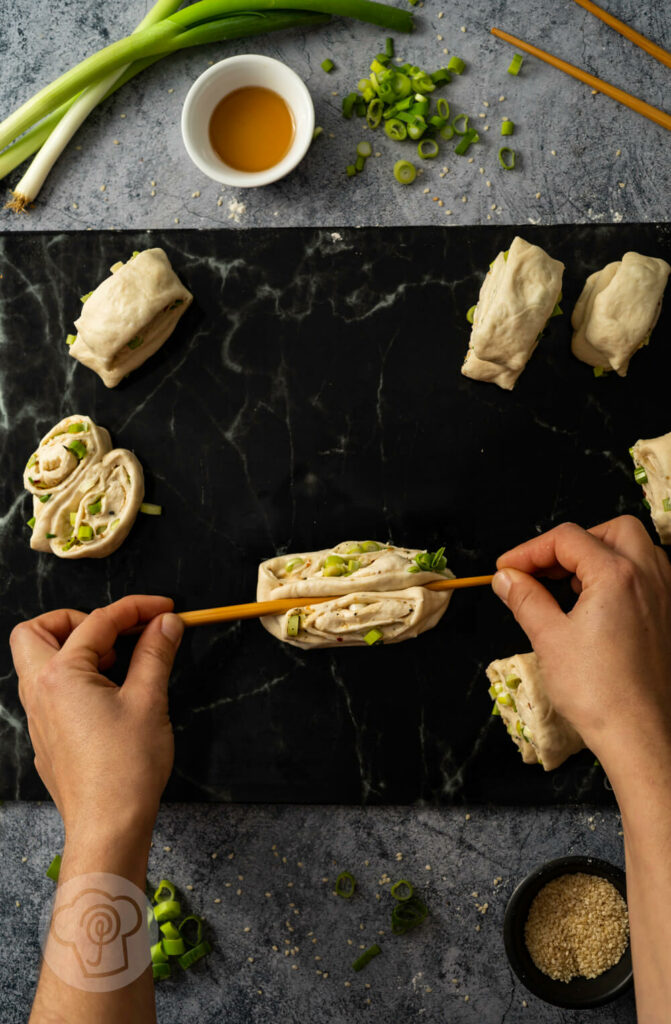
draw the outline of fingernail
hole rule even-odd
[[[497,597],[498,597],[505,603],[507,600],[510,590],[512,582],[508,574],[504,571],[499,571],[494,576],[492,583],[492,588]]]
[[[173,644],[177,644],[181,638],[184,630],[184,626],[180,618],[176,615],[172,613],[167,613],[162,616],[161,625],[161,631],[166,638]]]

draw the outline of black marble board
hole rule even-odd
[[[348,538],[373,538],[432,549],[445,544],[450,568],[458,575],[488,573],[500,551],[567,518],[588,525],[630,511],[647,521],[627,450],[635,440],[671,430],[668,393],[670,299],[649,347],[635,356],[627,379],[601,378],[571,356],[569,315],[586,275],[629,249],[670,258],[671,225],[521,226],[519,233],[565,262],[564,317],[555,319],[512,394],[460,376],[469,331],[464,312],[474,303],[488,263],[518,233],[510,227],[229,230],[0,235],[0,444],[0,613],[3,637],[17,620],[66,604],[88,609],[132,592],[169,593],[181,610],[254,599],[257,563],[274,553],[317,548]],[[529,649],[525,637],[488,588],[457,593],[439,627],[415,641],[391,647],[304,653],[276,642],[256,621],[190,630],[185,638],[171,684],[171,710],[176,732],[176,764],[166,797],[181,800],[408,803],[422,800],[535,804],[612,799],[602,772],[585,751],[551,774],[524,765],[491,710],[484,670],[490,659]],[[162,518],[140,517],[121,550],[106,560],[65,561],[29,550],[30,498],[20,490],[23,465],[39,439],[61,416],[84,412],[109,429],[116,444],[134,449],[146,469],[147,499],[164,506]],[[162,245],[196,301],[164,348],[113,392],[69,357],[63,341],[80,309],[78,298],[135,249]],[[0,668],[0,797],[36,798],[44,794],[35,772],[7,646],[3,643]]]

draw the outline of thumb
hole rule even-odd
[[[556,601],[545,587],[534,577],[516,569],[504,568],[496,573],[492,582],[492,590],[509,608],[535,648],[537,640],[542,631],[555,627],[563,623],[565,616]]]
[[[171,612],[153,618],[142,633],[133,653],[124,687],[127,693],[138,696],[143,695],[150,700],[155,701],[165,700],[170,673],[184,632],[184,626],[180,618]]]

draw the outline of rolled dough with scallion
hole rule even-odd
[[[491,382],[506,390],[512,390],[538,343],[545,327],[553,315],[558,315],[564,264],[550,257],[541,247],[528,243],[517,235],[507,251],[499,253],[491,264],[481,288],[477,305],[473,313],[473,326],[466,356],[461,373],[475,380]]]
[[[642,487],[652,520],[662,544],[666,545],[671,544],[671,432],[656,438],[638,440],[630,450],[635,466],[635,479]]]
[[[671,268],[664,259],[644,256],[635,252],[626,252],[620,261],[610,263],[601,270],[589,276],[572,314],[573,337],[572,352],[579,359],[602,373],[613,370],[621,377],[626,376],[630,361],[635,352],[647,344],[661,312],[662,299]]]
[[[111,275],[83,300],[82,314],[74,323],[78,333],[68,351],[71,356],[97,373],[107,387],[111,388],[155,353],[171,335],[178,321],[193,300],[193,296],[183,285],[173,270],[165,252],[159,247],[136,253],[125,263],[120,262],[111,267]]]
[[[492,661],[486,670],[490,684],[489,693],[494,702],[493,714],[500,715],[508,733],[520,751],[524,762],[528,764],[540,764],[547,771],[557,768],[570,756],[584,748],[585,744],[582,738],[566,719],[556,711],[546,692],[542,672],[535,652]]]
[[[344,646],[374,646],[381,643],[395,643],[415,637],[437,624],[448,606],[452,591],[427,591],[422,584],[454,577],[446,565],[443,549],[433,553],[370,541],[345,541],[332,548],[275,557],[259,564],[257,600],[264,601],[280,598],[296,598],[296,605],[286,612],[263,617],[260,622],[278,639],[304,649]],[[309,603],[311,598],[333,595],[333,600],[315,604]]]

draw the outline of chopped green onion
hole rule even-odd
[[[365,643],[369,646],[373,646],[381,644],[383,640],[383,635],[380,631],[376,629],[371,629],[364,637]]]
[[[516,705],[514,700],[509,693],[500,694],[497,698],[497,703],[504,706],[512,707],[515,712],[516,710]]]
[[[461,135],[465,135],[469,129],[469,116],[463,113],[455,116],[452,122],[452,126],[455,134]]]
[[[517,76],[522,66],[524,59],[522,55],[516,53],[513,57],[511,62],[507,70],[509,74]]]
[[[370,143],[366,141],[362,141],[357,144],[357,155],[365,159],[372,155],[372,147]]]
[[[511,675],[505,679],[505,683],[508,688],[516,690],[521,683],[521,678],[515,675]]]
[[[170,956],[182,956],[186,951],[186,947],[183,939],[180,937],[176,939],[163,939],[162,944],[167,955]]]
[[[474,318],[475,312],[477,308],[477,303],[476,305],[471,306],[467,312],[466,317],[469,323],[474,324]]]
[[[31,468],[37,461],[37,453],[33,453],[29,459],[26,465],[26,469]]]
[[[77,433],[85,431],[85,426],[80,422],[69,424],[68,429],[68,433]]]
[[[300,557],[296,557],[291,559],[286,563],[284,567],[284,572],[291,573],[304,564],[304,560]]]
[[[63,552],[67,552],[77,543],[76,538],[73,537],[60,546]]]
[[[404,902],[410,899],[414,894],[414,888],[411,883],[404,879],[401,879],[392,886],[390,891],[393,898],[399,901]]]
[[[422,100],[415,101],[410,108],[410,113],[414,115],[419,115],[423,117],[428,114],[430,106],[430,101],[424,97]]]
[[[359,561],[355,559],[350,559],[347,564],[347,574],[349,575],[361,568],[361,565]]]
[[[429,75],[421,71],[418,73],[413,75],[411,81],[413,89],[417,92],[423,94],[432,92],[435,90],[436,86]]]
[[[447,66],[448,72],[455,73],[458,75],[461,75],[465,69],[465,62],[460,58],[456,56],[452,56]]]
[[[352,92],[342,99],[342,113],[345,118],[351,119],[353,112],[354,105],[358,97],[356,93]]]
[[[382,549],[382,545],[374,541],[364,541],[361,545],[362,552],[366,553],[371,552],[378,551]]]
[[[498,152],[498,159],[500,164],[503,169],[511,170],[515,168],[516,160],[516,154],[514,150],[509,147],[501,147]]]
[[[168,880],[162,879],[159,883],[158,887],[154,893],[152,898],[154,903],[159,903],[167,899],[170,900],[175,900],[176,888],[174,884]],[[166,897],[164,894],[164,890],[167,895]]]
[[[406,138],[407,134],[407,130],[405,124],[397,118],[393,118],[385,122],[385,131],[388,137],[396,141],[400,141]]]
[[[195,963],[210,953],[213,950],[209,943],[205,940],[192,949],[189,950],[177,959],[181,968],[187,970]]]
[[[371,71],[376,75],[381,76],[387,71],[386,63],[381,62],[377,57],[371,62],[370,67]],[[382,55],[382,57],[386,60],[385,55]]]
[[[472,144],[479,141],[479,134],[471,127],[463,136],[455,148],[455,154],[460,155],[465,155]]]
[[[347,164],[346,171],[348,177],[352,177],[356,175],[356,167],[352,164],[348,165]]]
[[[383,108],[382,101],[378,98],[373,98],[369,104],[366,115],[366,119],[368,126],[372,129],[377,128],[382,118]]]
[[[56,534],[52,533],[46,533],[46,538],[48,539],[52,539],[56,537]]]
[[[326,557],[324,561],[325,566],[339,565],[343,565],[345,561],[342,557],[336,554],[331,554]]]
[[[36,519],[33,515],[27,522],[27,524],[31,530],[34,529],[35,523],[36,523]]]
[[[101,499],[97,499],[95,502],[87,506],[87,511],[88,515],[93,516],[98,515],[101,510]]]
[[[39,497],[39,502],[44,503],[48,502],[52,495],[48,494],[43,496]]]
[[[393,176],[400,185],[411,185],[417,176],[417,172],[414,165],[407,160],[397,160],[393,166]]]
[[[167,939],[176,940],[181,938],[180,932],[173,922],[174,921],[170,920],[160,926],[160,931],[163,937]]]
[[[380,52],[376,54],[375,59],[377,61],[381,64],[387,69],[388,62],[391,59],[389,54],[385,52]]]
[[[66,337],[66,343],[68,347],[72,346],[76,340],[76,335],[70,334],[69,333]]]
[[[381,953],[381,948],[376,942],[357,958],[352,965],[352,969],[356,972],[358,972],[365,968],[371,960]]]
[[[446,99],[442,97],[437,100],[436,107],[438,115],[446,120],[449,119],[450,111],[449,104]]]
[[[663,510],[666,512],[671,512],[671,498],[667,497],[666,496],[663,500]]]
[[[427,127],[426,123],[422,117],[415,117],[412,122],[408,124],[407,129],[408,137],[416,141],[423,135]]]
[[[203,918],[196,915],[189,915],[183,919],[179,925],[179,933],[189,947],[194,948],[201,944],[203,933]],[[185,927],[187,932],[189,931],[191,922],[196,922],[196,934],[194,939],[190,938],[188,934],[185,934]]]
[[[70,451],[75,454],[78,460],[82,460],[87,454],[87,448],[85,444],[79,440],[75,440],[65,446]]]
[[[436,115],[434,115],[429,118],[428,125],[434,128],[438,131],[444,127],[446,123],[446,119]]]
[[[287,623],[287,635],[290,637],[294,637],[298,635],[300,627],[300,616],[297,614],[289,616]]]
[[[171,976],[171,968],[169,963],[162,963],[152,963],[152,972],[154,981],[164,980]]]
[[[56,882],[58,881],[62,862],[62,855],[58,854],[53,859],[46,872],[46,877]]]
[[[558,301],[554,307],[549,319],[562,315],[563,315],[563,311],[560,306]]]
[[[132,350],[136,349],[143,344],[143,337],[137,336],[128,343],[127,347]]]
[[[162,506],[156,504],[148,503],[143,502],[140,506],[139,511],[144,514],[156,516],[160,516],[162,513]]]
[[[164,949],[161,941],[160,941],[151,946],[151,958],[152,964],[166,964],[170,961]]]
[[[313,141],[315,140],[323,134],[323,127],[321,126],[316,126],[313,132]]]
[[[77,539],[81,541],[90,541],[93,537],[93,528],[87,524],[83,524],[79,526],[77,533]]]
[[[515,126],[513,121],[509,119],[505,119],[502,123],[501,128],[501,136],[510,136],[514,134],[514,130]]]
[[[89,291],[89,292],[81,296],[80,297],[80,301],[84,304],[93,293],[93,291]]]
[[[77,513],[75,512],[70,512],[69,515],[69,522],[72,527],[76,523]]]
[[[642,503],[647,510],[650,511],[651,507],[651,506],[648,500],[644,498],[642,502]]]
[[[387,36],[385,43],[385,52],[386,56],[390,59],[394,57],[394,43],[393,38]]]
[[[414,561],[415,565],[409,567],[408,571],[443,572],[446,568],[446,560],[444,556],[445,547],[441,547],[435,552],[421,552],[416,555]]]
[[[606,369],[602,366],[593,366],[593,377],[598,378],[607,374]]]
[[[423,139],[418,143],[417,152],[421,159],[433,159],[439,154],[439,147],[437,143],[434,139]]]
[[[171,921],[181,917],[182,912],[180,901],[170,899],[159,902],[154,908],[154,915],[156,920],[159,924],[167,921]]]
[[[392,913],[392,932],[397,935],[404,934],[420,925],[428,915],[428,909],[424,903],[416,897],[413,897],[406,901],[397,903],[394,907]]]
[[[493,716],[501,716],[501,713],[497,703],[495,702],[492,709],[491,714]]]
[[[440,86],[449,83],[451,80],[451,76],[447,68],[441,68],[430,74],[430,77],[436,86]]]
[[[357,884],[356,880],[350,872],[344,871],[339,874],[335,883],[335,890],[336,894],[345,899],[350,899],[354,895]]]
[[[647,474],[645,468],[640,466],[635,469],[634,478],[637,483],[641,485],[646,484],[648,480]]]
[[[322,61],[320,65],[324,72],[329,73],[334,69],[335,65],[332,60],[328,58]]]
[[[448,141],[453,138],[455,132],[454,127],[450,124],[445,124],[443,128],[440,129],[439,133],[442,139]]]

